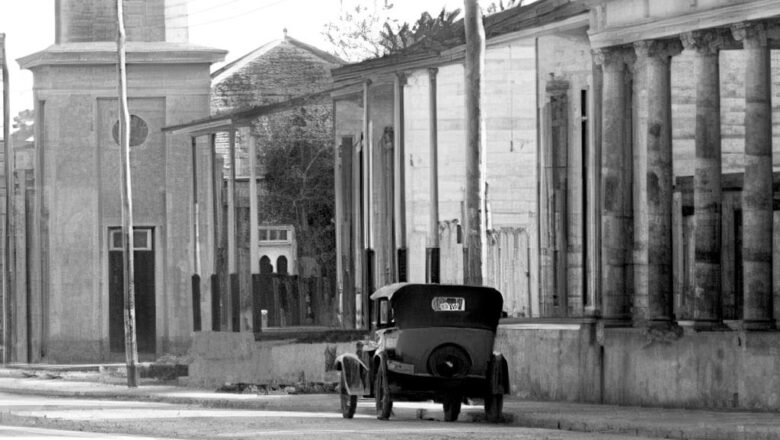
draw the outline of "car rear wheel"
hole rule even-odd
[[[386,420],[390,417],[392,410],[392,401],[389,389],[389,383],[386,358],[382,356],[379,361],[379,363],[375,377],[375,386],[374,388],[376,403],[377,418],[381,420]]]
[[[491,423],[498,423],[501,419],[503,407],[503,394],[490,394],[485,397],[485,410],[486,420]]]
[[[444,397],[443,401],[444,419],[445,421],[450,422],[456,421],[459,415],[461,409],[461,405],[462,399],[460,395],[449,395]]]
[[[356,410],[357,404],[357,396],[348,394],[346,384],[346,380],[345,373],[342,371],[340,375],[340,402],[341,410],[343,418],[349,419],[353,418]]]

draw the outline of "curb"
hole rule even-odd
[[[715,440],[780,440],[780,427],[752,425],[746,423],[730,425],[726,427],[697,422],[671,422],[660,417],[641,420],[627,420],[626,416],[618,417],[590,412],[574,413],[570,409],[566,412],[541,412],[530,403],[527,408],[505,408],[504,424],[509,426],[593,433],[627,435],[686,440],[700,439]],[[339,414],[338,394],[313,394],[302,400],[300,395],[273,395],[268,400],[262,396],[248,395],[244,398],[230,398],[171,395],[172,391],[164,391],[158,394],[143,390],[113,391],[82,391],[4,386],[0,386],[0,392],[19,395],[87,399],[109,399],[125,401],[138,401],[198,406],[219,409],[239,409],[328,413]],[[419,407],[395,406],[394,417],[441,420],[443,416],[440,405],[424,404]],[[481,406],[470,406],[463,409],[460,419],[484,424],[484,415]],[[375,414],[373,403],[367,399],[360,399],[357,414],[371,416]]]

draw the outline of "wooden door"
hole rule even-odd
[[[134,242],[136,331],[137,344],[139,353],[155,353],[156,343],[155,262],[153,236],[153,228],[134,228]],[[109,232],[109,339],[111,352],[124,352],[124,316],[123,269],[121,229],[111,228]]]

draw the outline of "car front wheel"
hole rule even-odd
[[[381,355],[375,378],[375,386],[374,388],[376,403],[377,418],[381,420],[386,420],[390,417],[392,410],[392,400],[390,395],[387,362],[385,357]]]
[[[353,418],[356,410],[357,404],[357,396],[348,394],[346,384],[346,380],[345,373],[342,371],[340,375],[340,402],[342,414],[343,418],[349,419]]]

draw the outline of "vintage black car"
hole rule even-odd
[[[501,418],[504,394],[509,394],[508,365],[503,355],[493,352],[494,339],[503,304],[502,295],[494,288],[456,285],[398,283],[381,288],[371,295],[373,340],[358,344],[357,352],[340,355],[336,360],[336,369],[340,371],[341,406],[343,417],[352,418],[356,409],[358,396],[375,397],[378,419],[387,419],[391,414],[393,400],[432,400],[443,403],[445,421],[456,421],[464,399],[483,399],[487,421],[496,422]]]

